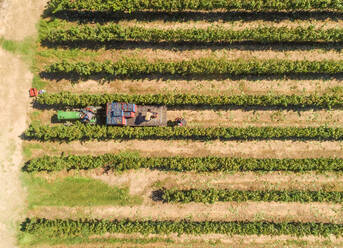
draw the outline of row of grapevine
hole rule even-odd
[[[213,203],[219,201],[227,201],[242,202],[246,201],[285,202],[324,202],[343,203],[343,192],[331,191],[311,191],[289,190],[282,191],[278,190],[260,190],[254,191],[248,190],[244,191],[240,190],[216,189],[191,189],[187,190],[165,189],[161,189],[161,198],[164,202],[185,203],[195,202],[208,203]]]
[[[218,0],[165,0],[161,1],[147,0],[90,0],[86,1],[82,0],[50,0],[48,8],[51,12],[68,9],[83,10],[108,11],[129,11],[129,12],[145,10],[173,11],[192,10],[207,10],[224,9],[229,10],[236,9],[255,10],[253,11],[262,10],[299,10],[328,9],[343,10],[342,2],[339,0],[242,0],[238,1]]]
[[[343,96],[341,95],[285,95],[253,95],[217,96],[192,95],[188,94],[172,94],[138,95],[116,94],[104,94],[100,95],[84,94],[72,94],[68,92],[62,92],[55,94],[49,94],[47,93],[39,96],[36,101],[40,104],[45,105],[60,105],[72,107],[82,107],[92,105],[98,106],[103,105],[109,102],[126,102],[135,103],[141,105],[155,105],[178,106],[224,106],[228,107],[232,106],[239,107],[268,107],[291,108],[343,108]]]
[[[73,42],[93,42],[102,43],[116,41],[135,41],[158,42],[162,41],[175,42],[200,42],[204,43],[215,42],[222,42],[229,43],[241,41],[251,41],[261,43],[290,42],[315,42],[319,41],[332,42],[343,42],[343,29],[316,29],[312,26],[306,27],[289,28],[285,27],[261,27],[239,30],[235,30],[217,27],[211,27],[204,29],[199,28],[183,29],[162,29],[139,27],[128,27],[116,24],[114,25],[109,25],[99,25],[95,27],[84,25],[78,25],[66,30],[60,29],[54,29],[49,31],[46,35],[42,37],[42,41],[58,44],[69,44]]]
[[[52,75],[65,76],[70,75],[85,78],[92,76],[115,77],[133,77],[157,74],[160,75],[179,75],[183,76],[198,75],[229,75],[233,76],[244,75],[273,75],[296,74],[328,74],[332,75],[340,73],[343,73],[343,61],[326,60],[320,61],[312,61],[302,60],[298,61],[282,60],[231,60],[207,58],[202,58],[185,61],[159,61],[150,63],[145,60],[137,59],[123,59],[116,62],[108,61],[100,62],[76,62],[76,63],[64,61],[52,64],[46,67],[44,73]]]
[[[155,221],[107,220],[88,219],[80,220],[67,220],[57,219],[53,220],[45,219],[27,219],[22,225],[21,231],[35,235],[43,235],[46,237],[57,238],[74,237],[80,235],[84,236],[95,235],[99,235],[107,233],[131,233],[154,234],[168,234],[172,233],[187,234],[208,234],[212,233],[232,235],[281,235],[304,236],[312,235],[317,236],[323,236],[334,235],[338,237],[343,236],[343,224],[318,223],[282,222],[284,223],[262,222],[257,221],[253,222],[224,222],[214,221],[194,222],[185,220],[177,221]]]
[[[323,126],[319,127],[308,127],[304,128],[292,127],[252,127],[242,128],[230,127],[226,128],[222,127],[200,128],[176,127],[122,127],[94,125],[87,125],[77,122],[71,126],[59,125],[53,126],[45,125],[35,126],[31,125],[25,133],[26,138],[44,141],[60,140],[61,141],[86,140],[137,139],[162,139],[166,140],[175,139],[210,140],[220,139],[221,140],[264,140],[269,139],[292,140],[343,140],[343,128],[332,128]]]
[[[297,172],[304,171],[343,171],[343,159],[335,158],[329,158],[285,159],[274,159],[268,158],[264,159],[248,158],[212,157],[150,157],[128,156],[113,154],[106,154],[96,156],[88,155],[71,155],[62,157],[54,156],[45,156],[33,159],[27,162],[24,169],[29,172],[46,171],[58,171],[66,169],[85,170],[103,167],[116,171],[123,171],[133,169],[147,168],[150,169],[180,171],[212,172],[251,171],[293,171]]]

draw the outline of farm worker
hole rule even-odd
[[[153,114],[149,108],[145,117],[146,122],[147,121],[150,121]]]

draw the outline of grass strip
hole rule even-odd
[[[99,180],[92,179],[88,178],[70,177],[63,179],[57,179],[51,182],[50,182],[43,178],[25,175],[23,180],[27,188],[28,193],[28,197],[27,197],[29,208],[32,208],[36,206],[68,206],[72,207],[79,206],[86,206],[117,205],[121,206],[128,205],[137,205],[141,204],[142,200],[139,196],[130,196],[128,188],[123,188],[113,187]]]

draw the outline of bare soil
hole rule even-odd
[[[318,126],[325,125],[339,127],[343,126],[342,120],[343,118],[343,112],[339,110],[329,111],[315,111],[311,110],[307,111],[279,110],[255,110],[251,111],[237,110],[168,110],[168,119],[173,120],[177,117],[182,116],[187,120],[187,125],[191,127],[206,127],[221,126],[225,127],[230,126],[239,127],[256,126],[260,127],[265,126],[292,126],[297,127]]]
[[[212,141],[208,142],[194,141],[177,141],[149,140],[145,141],[139,140],[130,140],[128,141],[92,142],[85,142],[81,143],[77,141],[69,143],[47,142],[43,143],[34,141],[30,142],[24,141],[24,147],[28,147],[31,145],[40,145],[35,149],[31,149],[31,153],[30,157],[36,157],[45,155],[61,155],[62,151],[65,155],[70,154],[88,154],[95,155],[107,153],[132,152],[138,152],[144,156],[217,156],[240,157],[247,158],[251,157],[260,158],[299,158],[338,157],[343,158],[343,142],[327,142],[313,141],[309,142],[297,141],[249,141],[245,142],[229,141]]]
[[[169,204],[157,203],[153,205],[147,205],[127,207],[113,207],[109,206],[89,207],[84,208],[76,207],[38,207],[28,212],[28,216],[52,219],[57,218],[66,218],[77,219],[81,218],[116,219],[130,219],[175,220],[188,219],[194,221],[204,221],[208,220],[221,221],[270,221],[281,222],[288,221],[305,222],[342,223],[343,214],[339,204],[310,203],[312,204],[270,202],[272,203],[256,202],[246,202],[242,203],[227,202],[223,203],[205,204],[199,203],[177,204]]]
[[[331,247],[341,247],[343,244],[342,240],[331,237],[327,238],[310,237],[302,238],[296,238],[289,236],[280,236],[276,237],[268,236],[248,236],[239,236],[235,235],[229,238],[224,235],[213,235],[213,237],[208,235],[183,235],[179,236],[175,235],[150,235],[146,236],[138,234],[127,235],[120,234],[108,235],[104,237],[121,238],[127,239],[128,238],[135,239],[135,237],[146,238],[158,237],[163,238],[167,238],[175,242],[155,242],[144,244],[136,244],[135,242],[129,243],[124,242],[120,244],[118,243],[111,243],[111,244],[103,242],[95,243],[67,245],[59,245],[49,246],[43,245],[34,247],[44,248],[42,247],[67,248],[65,247],[74,248],[113,248],[117,247],[124,248],[146,248],[144,247],[153,248],[168,247],[179,248],[207,248],[211,247],[224,248],[230,247],[241,248],[251,247],[256,248],[265,248],[286,247],[290,248],[299,247],[310,247],[314,248]],[[93,238],[102,238],[105,236],[97,236]]]
[[[144,47],[144,45],[137,47],[131,46],[133,47],[128,46],[124,48],[119,47],[114,49],[98,49],[96,54],[92,53],[86,53],[90,50],[80,50],[79,58],[77,57],[71,57],[66,59],[74,62],[79,60],[85,62],[89,62],[93,61],[98,62],[102,62],[106,60],[115,61],[130,58],[140,58],[150,62],[162,60],[165,61],[185,61],[202,58],[207,58],[233,60],[239,59],[250,60],[255,59],[266,60],[274,58],[294,61],[299,60],[317,61],[324,60],[334,60],[338,61],[343,59],[343,53],[336,49],[325,48],[323,49],[315,48],[302,50],[298,49],[287,49],[287,46],[279,49],[272,49],[269,45],[262,46],[259,50],[250,45],[240,46],[235,45],[226,47],[220,46],[202,46],[198,47],[184,46],[177,48],[175,46],[167,45],[162,48],[158,46],[154,48],[152,47]],[[39,49],[42,53],[39,57],[39,67],[43,69],[47,65],[56,61],[55,57],[51,55],[48,56],[45,54],[53,51],[51,50],[41,47]],[[56,50],[62,54],[68,52],[61,49]]]
[[[29,101],[27,91],[31,84],[32,76],[27,67],[19,58],[0,49],[0,106],[1,125],[0,138],[0,150],[2,151],[0,157],[1,164],[0,171],[0,227],[0,247],[14,247],[16,240],[15,235],[16,229],[16,225],[22,213],[25,203],[24,204],[25,195],[20,182],[19,177],[22,160],[21,141],[20,136],[25,129],[26,125],[26,115]]]
[[[334,79],[326,80],[303,80],[299,79],[295,80],[287,79],[260,79],[252,77],[251,79],[236,80],[232,79],[220,80],[194,80],[177,79],[173,78],[169,79],[160,79],[156,78],[139,80],[116,80],[109,82],[104,82],[100,83],[94,80],[82,81],[72,85],[69,80],[49,81],[47,88],[48,92],[55,93],[62,91],[69,91],[73,93],[103,94],[104,92],[111,94],[120,92],[122,94],[165,94],[169,93],[180,94],[185,93],[189,94],[210,95],[226,95],[253,94],[257,95],[274,94],[302,94],[300,95],[315,94],[332,93],[333,90],[338,89],[341,93],[341,80]]]
[[[0,247],[8,248],[16,246],[16,233],[18,226],[25,204],[25,194],[20,181],[20,170],[22,162],[22,142],[20,137],[26,127],[26,114],[28,110],[29,103],[28,90],[30,88],[33,77],[29,70],[29,66],[23,63],[20,58],[0,49],[0,117],[1,126],[0,137],[0,165],[0,203]],[[0,37],[2,36],[6,39],[17,40],[21,40],[26,37],[33,36],[36,32],[35,26],[45,1],[34,0],[25,2],[18,0],[3,0],[0,6]]]
[[[336,20],[317,20],[313,19],[307,20],[282,20],[278,22],[273,21],[257,20],[249,21],[245,20],[226,22],[219,20],[214,22],[200,21],[174,22],[166,22],[163,20],[143,21],[131,20],[122,20],[117,23],[126,26],[139,26],[148,28],[169,29],[184,28],[182,29],[195,28],[201,28],[218,27],[231,29],[236,30],[240,30],[249,28],[264,27],[282,27],[295,28],[300,26],[305,27],[313,26],[316,28],[321,29],[338,28],[343,22],[341,19],[337,18]]]
[[[48,0],[30,0],[25,2],[25,4],[20,0],[3,0],[0,4],[0,38],[2,35],[5,39],[14,40],[22,40],[27,37],[34,36],[37,32],[36,25],[43,10],[45,5]]]

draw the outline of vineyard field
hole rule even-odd
[[[343,157],[342,153],[343,137],[343,50],[343,4],[338,0],[153,0],[49,0],[41,16],[32,64],[33,86],[41,93],[33,99],[28,115],[31,120],[22,136],[24,160],[22,170],[23,185],[27,190],[27,208],[18,228],[18,243],[23,247],[91,247],[173,247],[220,247],[256,248],[273,247],[343,247],[343,241]],[[113,102],[138,104],[130,110],[120,109],[111,113],[111,118],[122,115],[122,126],[107,125],[107,104]],[[146,109],[165,108],[163,126],[153,126]],[[139,116],[145,127],[126,126],[124,120],[132,124]],[[80,121],[95,116],[93,125]],[[89,106],[96,107],[97,111],[91,114]]]

